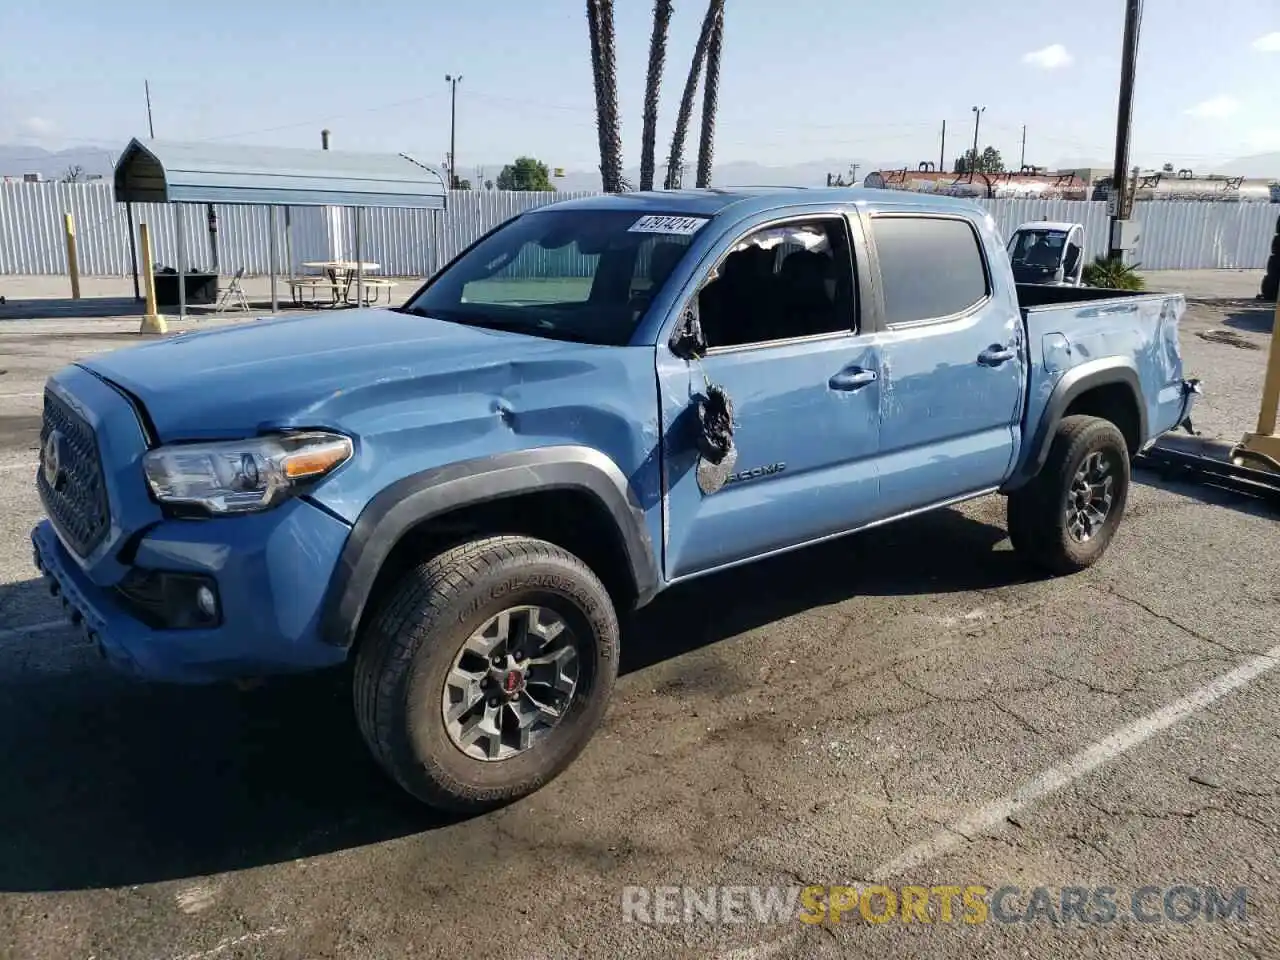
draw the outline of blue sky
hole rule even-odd
[[[63,0],[55,5],[19,4],[6,11],[0,74],[0,143],[29,143],[49,148],[122,143],[146,133],[143,78],[150,79],[157,137],[291,145],[317,145],[322,125],[333,130],[333,148],[407,152],[440,163],[448,147],[449,102],[444,73],[460,72],[458,136],[460,174],[528,152],[555,166],[591,170],[597,162],[584,4],[577,0],[499,0],[478,4],[369,0],[356,4],[331,0],[224,0],[218,3],[103,4],[98,0]],[[1124,0],[965,5],[935,0],[890,4],[828,0],[728,0],[716,159],[780,164],[829,158],[910,162],[938,158],[940,122],[947,119],[949,157],[972,141],[972,104],[986,105],[980,137],[1016,164],[1022,124],[1028,127],[1027,162],[1109,160],[1112,154]],[[1275,0],[1221,0],[1211,6],[1186,0],[1155,0],[1145,10],[1137,88],[1134,149],[1136,162],[1210,168],[1214,162],[1280,148],[1280,4]],[[627,166],[638,164],[642,94],[651,12],[648,0],[617,0],[619,86]],[[664,151],[705,3],[676,0],[659,128],[659,156]]]

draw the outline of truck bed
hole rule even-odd
[[[1143,291],[1117,290],[1084,286],[1080,287],[1017,283],[1015,284],[1019,305],[1024,309],[1046,306],[1057,306],[1075,303],[1089,303],[1100,300],[1123,299],[1154,295]]]
[[[1018,284],[1016,288],[1024,324],[1029,372],[1024,425],[1037,424],[1060,383],[1103,371],[1119,382],[1128,381],[1144,406],[1133,438],[1139,447],[1177,426],[1183,407],[1183,370],[1177,330],[1185,309],[1185,298],[1180,294],[1152,293],[1084,287],[1062,287]]]

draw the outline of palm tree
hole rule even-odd
[[[623,159],[617,96],[616,45],[613,14],[614,10],[613,0],[599,0],[601,15],[600,27],[601,39],[601,60],[605,98],[605,109],[603,115],[606,131],[607,151],[602,159],[609,181],[605,188],[609,192],[619,192],[622,188]]]
[[[613,12],[613,0],[587,0],[587,10],[592,52],[592,65],[597,105],[597,123],[601,162],[602,186],[606,192],[618,192],[621,186],[622,172],[621,142],[617,101],[615,39]]]
[[[641,163],[640,168],[640,190],[652,190],[655,168],[655,145],[659,90],[665,62],[667,35],[673,8],[673,0],[655,0],[653,28],[651,37],[644,103]]]
[[[605,180],[606,132],[602,121],[603,109],[603,79],[602,52],[600,42],[600,9],[598,0],[586,0],[587,15],[591,50],[591,65],[596,105],[597,121],[598,146],[600,157],[600,171],[603,185]]]
[[[722,9],[723,0],[710,0],[703,22],[686,82],[673,135],[665,184],[668,190],[678,187],[683,159],[684,144],[692,111],[693,101],[711,33],[718,11]]]
[[[706,67],[701,132],[697,164],[696,187],[703,188],[710,187],[714,142],[714,134],[718,100],[718,90],[724,22],[723,5],[725,0],[712,0],[717,9],[715,22],[706,53]]]

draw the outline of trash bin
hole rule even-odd
[[[214,273],[188,273],[185,277],[185,297],[187,306],[216,304],[218,293],[218,275]],[[155,284],[157,305],[161,307],[179,307],[178,273],[158,272],[155,276]]]

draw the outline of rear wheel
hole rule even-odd
[[[1124,513],[1130,480],[1130,455],[1121,431],[1109,421],[1089,416],[1074,415],[1063,419],[1057,428],[1046,463],[1038,475],[1024,487],[1010,495],[1007,506],[1008,527],[1014,548],[1034,563],[1054,573],[1068,573],[1086,569],[1104,554]]]
[[[600,581],[581,560],[549,542],[505,535],[473,541],[440,554],[405,575],[372,616],[362,638],[355,669],[355,696],[359,726],[376,760],[404,789],[433,807],[460,812],[477,813],[530,794],[562,772],[589,742],[604,714],[617,672],[618,623],[610,598]]]

